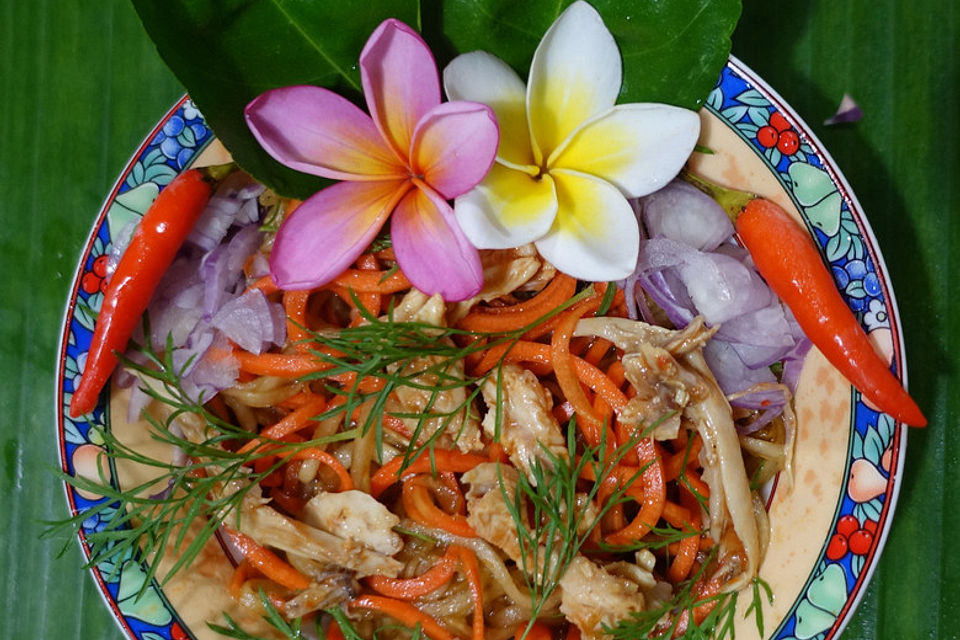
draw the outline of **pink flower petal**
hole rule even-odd
[[[411,149],[411,168],[415,174],[424,178],[425,182],[447,199],[454,198],[468,191],[479,183],[489,171],[495,159],[499,140],[499,131],[496,118],[492,110],[487,106],[476,102],[456,101],[438,105],[424,116],[414,131]]]
[[[267,91],[248,104],[245,110],[246,121],[254,136],[265,150],[279,162],[296,170],[333,179],[366,180],[405,177],[405,169],[386,144],[368,115],[344,98],[326,89],[310,86],[293,86]]]
[[[410,185],[410,181],[378,181],[374,182],[340,182],[320,191],[302,203],[282,224],[276,236],[270,257],[270,268],[273,279],[280,288],[291,290],[313,288],[331,281],[352,263],[372,241]]]
[[[362,85],[369,110],[382,136],[390,143],[397,155],[405,161],[409,157],[410,145],[416,125],[428,111],[439,104],[441,99],[440,86],[436,64],[428,46],[414,30],[398,20],[389,19],[380,24],[368,40],[360,56]]]
[[[495,113],[500,131],[500,143],[497,155],[501,160],[514,165],[535,165],[526,110],[526,87],[524,82],[511,67],[497,57],[482,51],[473,51],[457,57],[443,69],[443,85],[449,100],[466,100],[483,103],[491,107]]]
[[[440,293],[446,301],[460,301],[474,296],[481,290],[483,283],[483,273],[478,251],[467,239],[459,227],[449,204],[433,190],[421,183],[419,188],[409,191],[397,206],[392,217],[391,226],[392,245],[400,268],[416,288],[428,294]]]

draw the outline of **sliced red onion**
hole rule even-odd
[[[723,210],[711,199],[691,185],[677,181],[643,199],[638,215],[647,235],[642,238],[636,272],[621,283],[629,295],[628,308],[634,316],[649,320],[652,313],[645,309],[645,293],[665,312],[674,326],[685,327],[696,315],[702,315],[709,326],[719,326],[718,332],[706,346],[703,353],[721,388],[735,406],[755,410],[759,413],[747,429],[758,429],[780,414],[790,392],[794,390],[800,366],[809,345],[789,311],[779,301],[756,271],[749,253],[731,240],[735,230]],[[784,362],[783,387],[769,367],[776,362]]]
[[[722,389],[727,395],[739,393],[752,386],[762,383],[772,383],[777,381],[775,376],[769,367],[759,367],[753,368],[745,365],[731,344],[721,340],[710,340],[704,348],[704,356]]]
[[[690,247],[703,251],[712,251],[734,234],[734,228],[725,211],[711,197],[692,185],[682,180],[674,180],[663,188],[641,199],[643,218],[650,238],[662,237],[681,242]]]
[[[668,281],[666,275],[662,272],[652,272],[639,277],[638,282],[655,303],[664,310],[672,324],[677,327],[685,327],[695,316],[694,307],[684,288]],[[649,317],[643,317],[646,321],[653,322],[653,312],[648,312]],[[643,296],[643,290],[635,294],[639,297]]]
[[[165,488],[155,494],[151,494],[147,497],[151,500],[165,500],[171,496],[175,482],[174,478],[170,477]]]
[[[797,340],[793,349],[787,353],[783,360],[783,369],[781,377],[782,383],[795,392],[805,358],[813,344],[810,341],[791,317],[792,325],[796,330],[795,336]]]
[[[209,251],[220,245],[232,226],[240,226],[259,221],[260,214],[256,199],[264,190],[263,186],[252,181],[250,177],[241,172],[234,172],[224,179],[210,199],[205,210],[188,238],[187,242]]]
[[[272,307],[278,306],[271,305],[262,291],[258,289],[252,289],[242,295],[227,302],[220,308],[211,320],[211,325],[219,330],[230,340],[244,350],[258,354],[273,344],[282,344],[285,336],[285,317],[273,311]]]
[[[233,357],[231,345],[223,335],[218,333],[204,354],[197,361],[195,366],[185,380],[184,390],[195,402],[203,402],[209,400],[221,390],[234,385],[239,377],[239,362]]]
[[[262,252],[258,252],[254,254],[249,266],[249,275],[253,278],[260,278],[269,274],[269,261],[266,255]]]
[[[247,286],[243,265],[257,253],[263,238],[259,228],[260,210],[256,199],[264,188],[241,174],[235,174],[225,180],[209,204],[204,223],[198,227],[160,283],[148,310],[151,326],[151,343],[156,350],[165,350],[169,340],[175,348],[173,359],[181,378],[183,390],[194,400],[208,399],[221,389],[234,385],[238,376],[238,364],[230,354],[232,347],[227,338],[258,353],[269,344],[282,344],[285,339],[285,316],[280,305],[268,302],[261,292],[237,302]],[[131,407],[137,417],[150,398],[135,387]],[[245,225],[234,231],[233,226],[240,223]],[[245,322],[240,319],[245,314],[250,318]]]
[[[204,324],[198,324],[183,343],[178,346],[172,357],[172,361],[175,371],[187,377],[197,365],[200,360],[214,342],[215,334],[211,326]]]
[[[199,267],[199,273],[205,285],[203,310],[204,318],[209,320],[228,298],[237,293],[238,287],[242,289],[243,275],[242,269],[244,263],[256,250],[262,240],[262,236],[255,224],[246,226],[236,233],[228,243],[220,245],[204,256]]]
[[[258,221],[260,216],[259,206],[255,199],[248,199],[243,201],[238,211],[236,219],[236,223],[240,225],[247,225],[252,224]]]
[[[771,291],[756,272],[748,268],[737,259],[721,253],[703,252],[677,241],[661,237],[649,239],[641,245],[639,263],[640,272],[662,271],[665,278],[672,277],[678,279],[697,312],[704,316],[710,326],[722,323],[743,313],[769,306],[775,299]],[[679,301],[678,291],[674,290],[671,296]]]
[[[189,242],[205,250],[211,250],[218,246],[225,236],[232,225],[240,208],[240,202],[235,200],[213,196],[208,203],[204,212],[196,224],[188,239]]]

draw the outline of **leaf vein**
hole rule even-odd
[[[272,5],[277,9],[288,22],[293,29],[317,52],[326,63],[344,78],[351,87],[358,91],[362,91],[361,86],[338,64],[333,59],[323,47],[303,29],[299,23],[291,16],[283,6],[283,0],[269,0]]]

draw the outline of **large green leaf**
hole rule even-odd
[[[623,57],[624,79],[620,97],[621,102],[660,102],[695,109],[702,104],[730,53],[730,37],[740,16],[740,0],[590,0],[616,39]],[[543,34],[572,0],[447,0],[443,3],[442,20],[444,35],[456,51],[486,50],[500,57],[525,77],[534,52]],[[425,12],[425,23],[429,27],[429,13]]]
[[[249,131],[243,117],[243,109],[249,101],[267,89],[297,84],[309,84],[327,87],[355,100],[360,96],[358,57],[369,34],[387,17],[396,17],[412,25],[419,25],[419,3],[415,0],[366,0],[362,2],[286,0],[133,0],[134,7],[164,60],[181,81],[216,133],[242,167],[280,192],[303,197],[314,193],[322,183],[319,179],[286,169],[263,152]]]
[[[183,83],[213,129],[244,169],[283,194],[305,197],[318,189],[322,181],[282,167],[260,149],[243,120],[243,106],[266,89],[297,84],[323,85],[360,103],[360,82],[356,61],[368,36],[384,18],[395,17],[421,29],[441,64],[460,52],[481,49],[502,57],[524,75],[540,38],[571,0],[422,0],[393,0],[333,1],[281,0],[133,0],[138,14],[165,61]],[[592,0],[620,45],[624,61],[623,101],[655,101],[697,108],[710,90],[730,51],[730,36],[740,12],[740,0]]]

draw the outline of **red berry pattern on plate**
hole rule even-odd
[[[838,518],[835,532],[829,542],[825,553],[828,560],[839,561],[849,552],[857,556],[864,556],[868,554],[873,546],[878,525],[876,521],[868,519],[861,524],[855,516],[848,514]]]
[[[780,153],[786,156],[792,156],[800,150],[801,144],[800,136],[782,114],[774,110],[769,117],[769,123],[759,128],[756,135],[757,141],[763,148],[768,149],[776,148]]]

